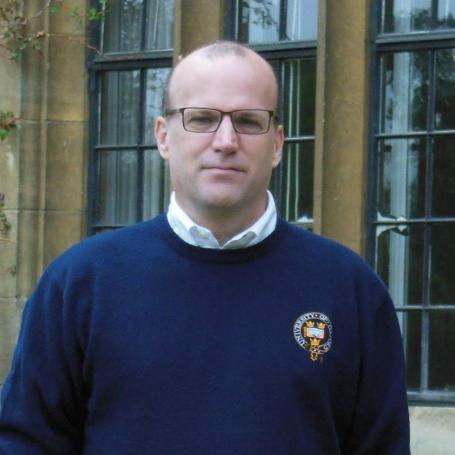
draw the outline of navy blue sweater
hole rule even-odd
[[[9,455],[60,454],[168,454],[263,455],[408,454],[408,415],[405,391],[402,345],[395,312],[383,284],[359,257],[340,245],[279,221],[276,231],[262,243],[242,250],[209,250],[187,245],[173,233],[163,215],[151,221],[90,238],[68,250],[48,267],[25,309],[21,331],[11,371],[3,390],[0,424],[0,453]]]

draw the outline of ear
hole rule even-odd
[[[274,151],[272,163],[274,168],[280,163],[282,156],[282,152],[284,141],[284,130],[283,128],[280,124],[276,129],[275,133],[274,142]]]
[[[154,132],[157,144],[158,149],[160,154],[163,159],[167,160],[169,156],[169,149],[167,141],[167,122],[165,118],[161,116],[156,118],[154,128]]]

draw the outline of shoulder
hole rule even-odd
[[[333,240],[280,220],[279,224],[283,234],[283,242],[288,260],[314,272],[324,275],[327,279],[366,282],[385,291],[385,285],[364,258],[349,248]]]
[[[298,254],[309,256],[313,259],[316,259],[316,256],[325,260],[349,262],[365,264],[365,261],[355,252],[347,247],[336,241],[314,233],[308,230],[291,224],[280,219],[279,226],[283,233],[284,241],[288,248],[291,247]]]
[[[60,276],[69,272],[78,274],[88,270],[112,269],[117,264],[139,260],[142,256],[152,253],[163,245],[161,238],[167,227],[164,215],[159,215],[154,219],[96,235],[87,238],[67,249],[49,265],[46,272],[55,276]]]

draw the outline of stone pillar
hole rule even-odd
[[[365,215],[368,145],[367,137],[368,129],[368,62],[369,50],[368,36],[370,3],[354,0],[336,1],[320,0],[320,9],[317,60],[316,129],[315,150],[315,231],[341,242],[359,253],[365,253]]]
[[[224,0],[175,0],[174,59],[176,62],[180,56],[184,56],[198,47],[223,37],[224,9]]]
[[[0,67],[0,90],[2,103],[0,109],[12,109],[19,118],[19,126],[6,143],[0,145],[0,190],[7,194],[7,214],[13,226],[9,236],[10,242],[0,242],[0,386],[10,365],[12,351],[15,344],[23,306],[35,285],[45,266],[63,250],[85,236],[86,202],[87,102],[87,81],[85,59],[87,50],[84,44],[87,37],[85,28],[65,9],[53,14],[45,7],[48,2],[44,0],[29,0],[24,3],[24,17],[37,16],[30,23],[30,31],[47,31],[52,35],[44,41],[41,52],[29,50],[23,54],[20,64],[5,60]],[[85,0],[75,0],[71,3],[83,14],[89,2]]]
[[[0,142],[0,192],[5,194],[5,215],[12,228],[7,232],[0,232],[0,387],[10,366],[11,358],[11,353],[14,347],[21,312],[16,311],[16,274],[17,238],[19,183],[20,137],[16,128],[5,141]],[[17,116],[20,111],[20,67],[9,58],[9,54],[1,49],[0,58],[0,111],[11,111]]]

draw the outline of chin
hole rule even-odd
[[[239,200],[230,196],[223,197],[221,196],[217,197],[211,196],[213,197],[207,198],[204,200],[204,204],[207,208],[214,209],[226,209],[234,207],[238,205],[239,204]]]
[[[207,208],[216,209],[231,208],[239,205],[243,200],[244,196],[238,193],[234,193],[231,188],[231,191],[217,191],[215,190],[206,192],[208,193],[200,199]]]

